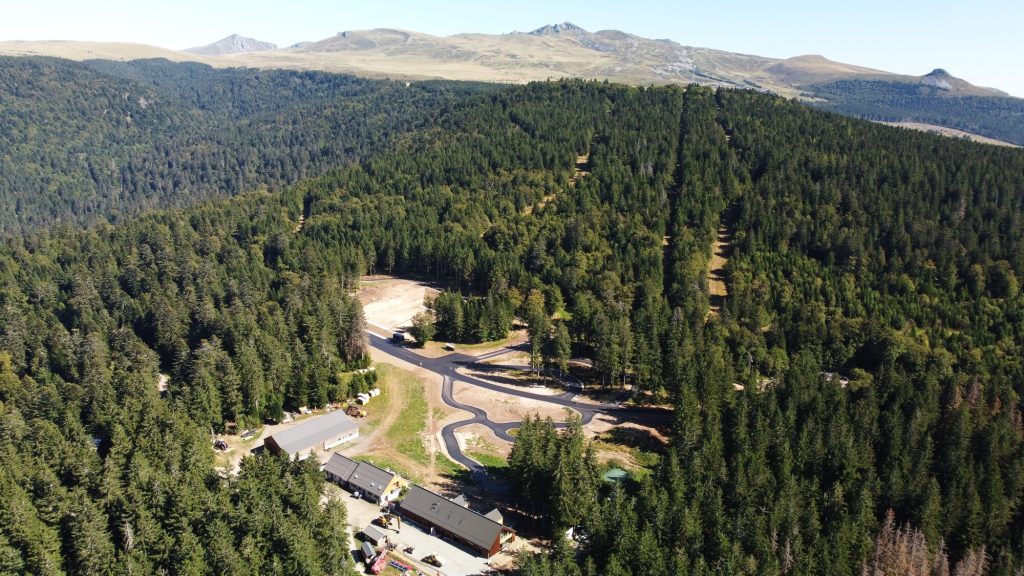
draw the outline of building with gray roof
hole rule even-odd
[[[324,471],[328,479],[351,490],[367,500],[383,505],[397,498],[403,487],[407,486],[408,482],[392,471],[379,468],[368,462],[358,462],[336,453],[335,452],[324,466]]]
[[[410,520],[461,544],[489,558],[497,553],[515,539],[515,532],[501,523],[460,505],[447,498],[413,484],[404,500],[400,501],[400,513]]]
[[[364,540],[376,546],[380,545],[385,539],[385,534],[379,529],[371,524],[365,527],[361,530]]]
[[[355,439],[359,436],[358,424],[341,410],[337,410],[317,417],[311,418],[293,427],[270,436],[264,441],[265,447],[273,453],[287,455],[289,459],[304,459],[311,455],[313,450],[317,448],[328,450],[338,445]]]

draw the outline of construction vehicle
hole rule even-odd
[[[442,567],[444,563],[444,559],[440,556],[435,553],[432,553],[422,558],[422,562],[437,567]]]
[[[382,527],[386,529],[391,527],[391,522],[397,517],[391,513],[382,513],[376,520],[378,524]]]
[[[394,529],[397,534],[401,532],[402,521],[400,516],[397,514],[389,512],[383,512],[375,521],[382,527],[386,529]],[[397,522],[397,528],[392,528],[392,522]]]
[[[350,404],[346,409],[345,413],[349,416],[360,418],[363,418],[367,416],[367,412],[355,405]]]

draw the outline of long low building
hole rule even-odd
[[[343,443],[353,440],[359,436],[358,424],[341,410],[337,410],[305,421],[289,429],[277,433],[266,438],[264,442],[265,447],[273,453],[281,455],[287,455],[289,459],[304,459],[310,456],[315,448],[327,450]]]
[[[410,483],[397,474],[389,470],[382,469],[367,462],[358,462],[336,453],[335,452],[324,466],[324,471],[328,479],[353,491],[359,493],[362,498],[381,505],[385,504],[394,500],[400,495],[401,489]]]
[[[492,557],[515,539],[515,532],[501,523],[469,509],[451,500],[414,484],[399,505],[401,514],[410,520],[432,530],[433,532],[462,544],[488,558]]]

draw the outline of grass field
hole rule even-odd
[[[380,468],[389,469],[394,472],[407,479],[417,482],[423,481],[421,476],[402,463],[385,455],[374,453],[355,456],[354,460],[359,461],[369,462]]]
[[[485,466],[491,474],[502,474],[507,470],[508,466],[506,459],[503,457],[492,453],[477,451],[470,451],[465,454]]]
[[[432,453],[431,422],[444,419],[447,412],[437,407],[431,408],[426,396],[426,385],[416,374],[387,363],[377,363],[378,382],[383,394],[368,405],[369,415],[367,422],[368,426],[378,427],[376,440],[370,443],[355,459],[373,462],[377,466],[390,469],[415,482],[431,484],[439,479],[456,480],[463,468],[447,458],[439,451]]]
[[[382,365],[383,374],[388,380],[389,387],[402,387],[404,392],[402,402],[395,408],[399,415],[389,430],[383,435],[399,453],[426,467],[430,464],[430,456],[424,444],[423,435],[427,430],[428,407],[423,383],[413,374],[389,365]]]

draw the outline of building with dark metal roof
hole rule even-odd
[[[349,478],[355,470],[359,463],[340,454],[334,453],[324,466],[324,471],[329,480],[339,484],[347,483]]]
[[[411,520],[475,551],[488,558],[496,554],[509,543],[515,540],[515,532],[501,523],[460,505],[449,499],[414,484],[399,505],[401,514]]]
[[[341,455],[334,453],[324,467],[324,472],[330,480],[360,494],[363,498],[382,505],[397,498],[403,487],[407,486],[408,482],[395,473],[375,466],[367,462],[358,462]]]
[[[267,449],[276,454],[286,455],[291,459],[304,459],[311,455],[313,450],[320,447],[325,450],[357,438],[359,434],[358,424],[341,410],[337,410],[326,414],[309,419],[293,427],[268,437],[264,442]]]

